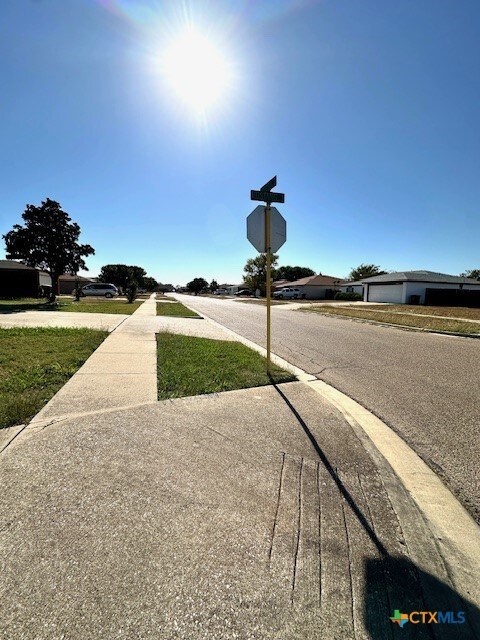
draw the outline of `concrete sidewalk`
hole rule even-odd
[[[0,523],[2,611],[0,637],[11,640],[152,638],[165,639],[294,639],[479,638],[479,611],[451,576],[448,564],[421,513],[385,461],[370,453],[339,411],[302,382],[159,402],[146,377],[153,377],[151,357],[156,344],[153,330],[166,321],[153,316],[155,305],[148,301],[106,340],[99,357],[73,377],[67,405],[61,392],[46,406],[48,411],[11,442],[0,457]],[[147,400],[135,407],[101,406],[95,396],[128,374],[133,389],[145,387]],[[388,618],[398,611],[466,611],[466,624],[406,624],[402,629]],[[188,319],[190,331],[226,338],[221,329],[201,320]],[[89,377],[88,409],[75,403],[75,395]]]
[[[0,327],[4,328],[27,327],[55,327],[78,328],[88,328],[102,330],[112,331],[116,328],[125,320],[129,317],[128,315],[116,314],[50,311],[26,311],[16,313],[2,314],[0,317]]]

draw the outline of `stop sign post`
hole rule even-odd
[[[286,221],[276,208],[270,206],[272,202],[284,202],[284,194],[270,191],[276,186],[277,180],[275,175],[271,180],[266,183],[259,191],[251,190],[251,199],[265,202],[266,206],[257,206],[247,218],[247,238],[260,253],[266,253],[266,286],[267,308],[267,372],[270,373],[271,366],[270,347],[271,305],[271,254],[279,249],[286,242]]]

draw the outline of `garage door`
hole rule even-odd
[[[400,303],[402,302],[403,286],[402,284],[377,285],[369,284],[368,299],[369,302],[377,302]]]

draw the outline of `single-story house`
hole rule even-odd
[[[48,289],[52,287],[51,279],[48,273],[42,271],[13,260],[0,260],[0,297],[4,298],[39,297],[41,288]]]
[[[364,286],[362,281],[354,281],[350,282],[346,282],[338,287],[342,293],[357,293],[363,297],[364,293]]]
[[[316,275],[303,278],[295,281],[282,284],[275,283],[275,290],[277,291],[285,286],[290,287],[295,287],[301,289],[301,295],[308,299],[333,299],[335,292],[339,291],[340,285],[346,282],[341,278],[322,275]]]
[[[67,274],[62,274],[64,275],[59,276],[58,287],[58,294],[63,295],[68,295],[72,294],[75,288],[77,281],[79,282],[79,286],[82,287],[93,282],[94,280],[89,278]]]
[[[223,289],[227,290],[228,294],[229,295],[233,295],[242,288],[243,288],[241,284],[237,285],[227,284],[222,284],[218,286],[218,289]]]
[[[406,304],[435,304],[453,306],[464,304],[468,307],[470,301],[478,300],[478,304],[473,304],[469,306],[480,306],[480,281],[468,278],[423,270],[416,271],[395,272],[363,279],[364,291],[364,302],[380,302]]]
[[[284,286],[288,286],[288,284],[290,281],[286,279],[278,279],[280,280],[273,281],[272,285],[273,289],[277,290],[282,287]]]

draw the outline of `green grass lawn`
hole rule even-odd
[[[193,317],[197,318],[201,317],[195,312],[178,302],[157,302],[157,315],[165,316],[186,317]]]
[[[480,320],[480,308],[454,307],[444,307],[417,305],[369,305],[365,307],[359,305],[357,308],[368,309],[374,311],[405,313],[412,313],[422,315],[430,315],[442,317],[452,317],[467,320],[471,319]]]
[[[6,314],[17,313],[25,311],[52,311],[73,312],[102,313],[121,314],[130,315],[140,306],[141,302],[135,302],[131,304],[124,301],[102,299],[98,300],[86,300],[82,299],[78,302],[73,300],[58,299],[56,304],[49,304],[44,299],[24,298],[26,299],[8,300],[0,300],[0,314]]]
[[[276,366],[272,366],[272,380],[266,374],[266,361],[264,357],[240,343],[164,333],[159,333],[157,339],[158,369],[158,396],[160,400],[185,396],[190,396],[267,385],[273,381],[277,383],[288,382],[296,379],[294,375]]]
[[[313,312],[340,317],[355,318],[404,326],[412,328],[420,328],[435,331],[439,331],[472,334],[476,334],[480,333],[480,323],[474,323],[466,321],[446,318],[440,316],[436,317],[430,317],[426,315],[411,315],[411,313],[402,313],[395,311],[390,311],[390,306],[382,306],[379,310],[368,307],[355,307],[341,306],[335,307],[323,305],[316,305],[300,310],[302,312]]]
[[[79,368],[107,336],[109,332],[86,329],[48,328],[11,328],[0,330],[0,428],[24,423],[33,417]]]

